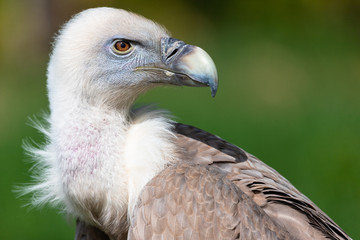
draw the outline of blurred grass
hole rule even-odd
[[[68,221],[55,210],[47,208],[41,210],[24,208],[27,199],[17,199],[12,191],[17,184],[29,182],[29,165],[21,147],[23,139],[30,137],[41,144],[43,138],[33,129],[26,124],[28,117],[47,110],[46,87],[46,63],[48,58],[50,34],[72,14],[84,8],[100,5],[114,6],[132,10],[157,21],[169,28],[175,37],[200,46],[209,52],[217,65],[220,83],[216,98],[211,99],[209,89],[167,87],[153,90],[139,99],[139,103],[157,103],[160,107],[170,110],[178,121],[197,126],[216,134],[257,156],[289,179],[296,187],[310,198],[349,234],[355,239],[360,236],[359,224],[360,220],[360,137],[360,85],[359,4],[355,1],[311,1],[303,0],[293,4],[282,1],[230,1],[220,4],[216,1],[175,1],[170,4],[163,0],[151,1],[137,1],[122,3],[114,1],[80,1],[76,3],[33,0],[26,2],[1,0],[0,5],[0,135],[0,153],[2,164],[0,175],[0,212],[2,218],[0,226],[0,239],[73,239],[74,229],[72,220]],[[53,2],[51,24],[44,25],[43,19],[48,15],[44,2]]]

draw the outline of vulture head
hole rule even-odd
[[[74,17],[64,26],[55,42],[48,69],[48,86],[51,111],[62,107],[53,105],[64,103],[64,107],[84,103],[94,105],[102,104],[109,107],[128,108],[138,95],[160,84],[166,84],[192,86],[209,86],[213,97],[217,91],[217,73],[213,61],[205,51],[198,47],[190,45],[171,37],[163,27],[141,16],[123,10],[110,8],[97,8],[83,11]]]

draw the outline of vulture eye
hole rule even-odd
[[[114,41],[113,45],[113,49],[115,53],[120,54],[126,54],[130,52],[133,47],[132,46],[129,41],[123,40],[118,40]]]

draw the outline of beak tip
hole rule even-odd
[[[214,98],[216,96],[217,90],[217,86],[212,86],[210,87],[211,89],[211,96]]]

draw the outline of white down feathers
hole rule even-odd
[[[135,112],[133,118],[128,123],[124,120],[122,115],[95,109],[88,111],[79,111],[63,118],[64,122],[63,126],[53,126],[48,130],[40,125],[37,126],[43,134],[49,139],[47,145],[41,149],[27,147],[28,152],[38,161],[34,177],[36,184],[27,188],[26,193],[33,193],[32,204],[39,205],[49,203],[56,206],[64,207],[65,212],[85,220],[98,226],[105,224],[119,226],[120,222],[133,207],[143,186],[169,163],[176,160],[177,156],[176,148],[173,142],[174,136],[171,130],[172,126],[160,111],[152,111],[148,108],[144,108]],[[99,216],[93,216],[94,207],[99,209]],[[92,203],[101,204],[101,206],[93,206]]]

